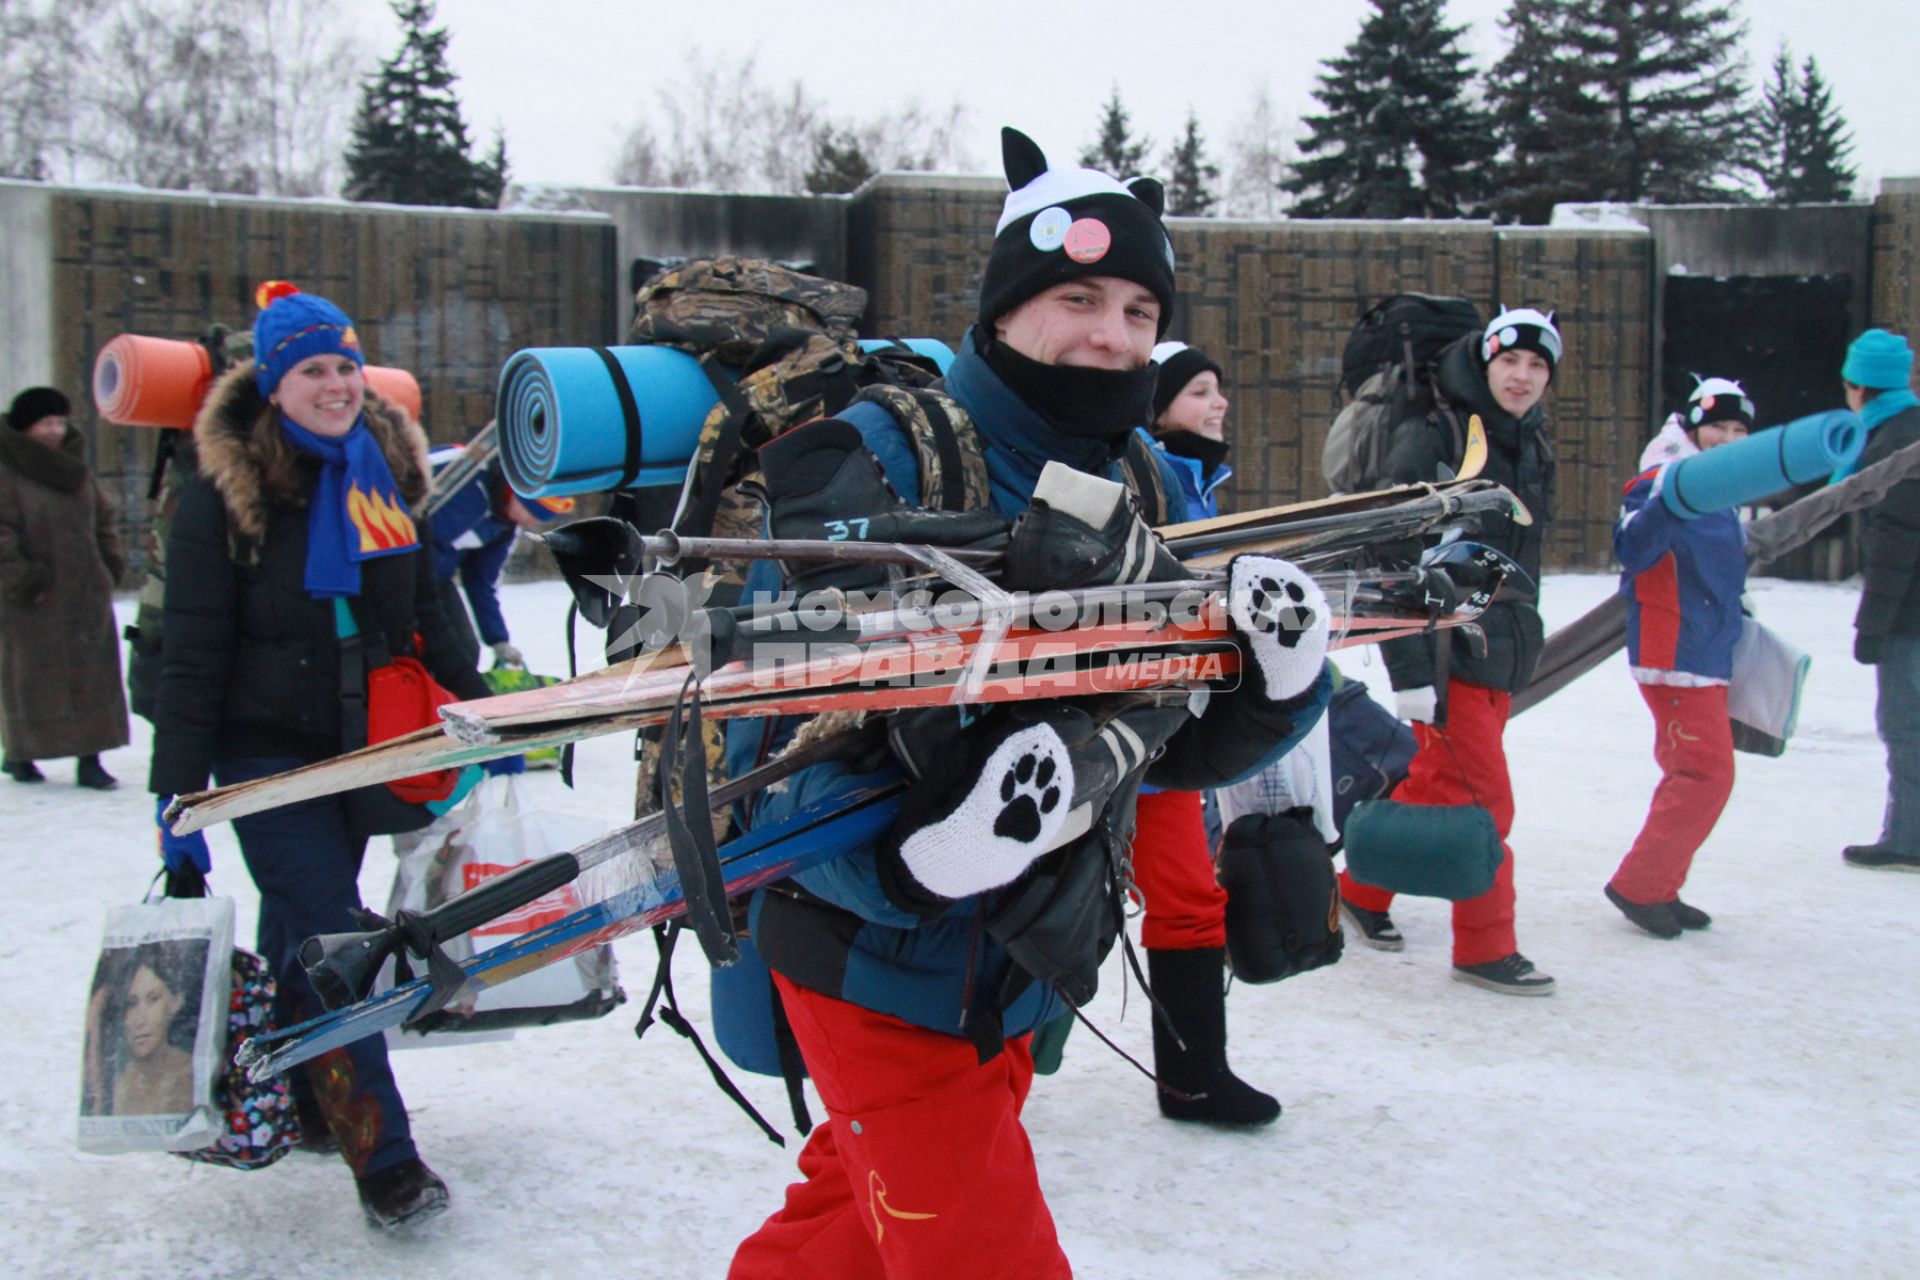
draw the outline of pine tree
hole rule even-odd
[[[1544,79],[1512,82],[1496,69],[1496,112],[1504,123],[1511,170],[1538,175],[1540,190],[1570,200],[1675,203],[1743,198],[1735,175],[1755,168],[1754,141],[1741,45],[1745,33],[1730,4],[1712,0],[1515,0],[1507,24],[1518,36],[1522,18],[1533,26],[1526,60],[1537,64]],[[1539,125],[1526,137],[1512,126],[1529,115]]]
[[[1852,146],[1845,123],[1832,99],[1832,90],[1820,75],[1814,58],[1808,57],[1796,81],[1788,49],[1783,43],[1772,65],[1773,77],[1764,89],[1759,125],[1763,155],[1759,171],[1771,198],[1783,203],[1849,200],[1856,171],[1846,162]]]
[[[850,130],[824,126],[815,132],[812,161],[805,176],[805,188],[811,194],[847,194],[857,189],[878,172],[861,145],[859,138]]]
[[[1136,138],[1132,136],[1129,115],[1123,106],[1117,84],[1113,86],[1109,101],[1104,107],[1097,140],[1083,151],[1079,157],[1081,165],[1100,170],[1122,180],[1141,175],[1145,157],[1151,148],[1151,140],[1144,136]]]
[[[1219,168],[1205,159],[1197,118],[1190,106],[1182,140],[1170,150],[1165,162],[1169,176],[1166,191],[1166,213],[1177,216],[1208,216],[1217,202],[1212,186],[1219,177]]]
[[[1327,113],[1305,118],[1308,131],[1298,148],[1309,157],[1298,162],[1282,187],[1301,198],[1291,212],[1300,217],[1458,217],[1481,211],[1488,195],[1495,144],[1487,114],[1467,95],[1474,73],[1458,40],[1464,29],[1443,24],[1443,0],[1370,0],[1374,11],[1363,23],[1360,33],[1340,57],[1326,60],[1314,95]]]
[[[348,180],[344,191],[349,199],[423,205],[495,208],[506,177],[505,137],[498,138],[492,159],[476,161],[470,153],[469,136],[446,56],[450,33],[446,27],[434,28],[435,7],[431,0],[394,0],[393,8],[403,27],[402,47],[364,85],[347,155]]]
[[[1565,75],[1556,16],[1537,5],[1520,0],[1499,20],[1509,39],[1509,48],[1490,73],[1489,101],[1494,131],[1504,156],[1496,166],[1491,205],[1498,220],[1536,224],[1548,223],[1555,203],[1591,199],[1590,188],[1574,176],[1582,167],[1569,157],[1590,156],[1607,145],[1608,129],[1605,110]]]

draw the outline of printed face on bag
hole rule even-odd
[[[338,437],[346,435],[358,421],[364,402],[365,384],[361,366],[349,357],[337,354],[321,354],[302,360],[287,372],[269,399],[280,412],[297,425],[319,436]]]
[[[1172,400],[1155,425],[1163,432],[1185,430],[1210,441],[1221,441],[1224,437],[1224,421],[1231,403],[1220,387],[1218,378],[1211,370],[1204,370],[1189,381]]]
[[[1545,357],[1534,351],[1522,349],[1507,349],[1496,354],[1488,365],[1486,374],[1489,388],[1500,407],[1516,418],[1522,417],[1542,399],[1552,376],[1552,367]]]
[[[995,323],[997,337],[1028,358],[1041,363],[1121,371],[1143,368],[1148,363],[1157,337],[1160,303],[1150,291],[1131,281],[1110,277],[1095,277],[1059,283],[1026,300]]]
[[[162,978],[150,967],[142,965],[136,971],[127,991],[124,1025],[128,1046],[135,1059],[148,1059],[166,1043],[169,1027],[183,1005],[184,997],[170,989]]]

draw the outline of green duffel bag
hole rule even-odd
[[[1493,886],[1504,852],[1492,815],[1481,805],[1440,806],[1416,805],[1390,800],[1370,800],[1357,805],[1349,815],[1344,835],[1347,870],[1358,881],[1398,893],[1460,901],[1482,895]]]

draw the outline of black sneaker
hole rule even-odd
[[[0,770],[15,781],[23,783],[40,783],[45,781],[45,776],[31,760],[22,761],[6,760],[0,764]]]
[[[358,1192],[366,1218],[374,1227],[389,1230],[421,1222],[446,1210],[450,1204],[450,1194],[444,1182],[417,1158],[410,1159],[357,1180]]]
[[[79,787],[104,791],[116,789],[119,784],[117,779],[106,771],[100,762],[98,755],[88,755],[80,758],[77,764],[76,775],[76,783]]]
[[[1852,865],[1867,868],[1911,872],[1920,872],[1920,855],[1902,853],[1883,844],[1876,843],[1871,845],[1847,846],[1843,852],[1844,861]]]
[[[1688,930],[1704,930],[1711,925],[1711,916],[1704,911],[1689,905],[1676,898],[1671,904],[1675,918],[1682,928]]]
[[[1454,965],[1453,977],[1457,980],[1505,994],[1524,996],[1550,996],[1555,990],[1554,979],[1537,971],[1533,963],[1517,952],[1485,964]]]
[[[1373,911],[1354,904],[1341,895],[1338,902],[1341,913],[1352,924],[1363,944],[1374,949],[1386,951],[1400,951],[1404,949],[1404,939],[1386,911]]]
[[[1678,938],[1684,930],[1677,917],[1672,903],[1638,903],[1618,893],[1610,884],[1605,887],[1605,895],[1632,923],[1654,936],[1666,939]]]

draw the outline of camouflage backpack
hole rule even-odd
[[[719,258],[692,261],[660,271],[639,286],[630,340],[672,346],[699,356],[719,397],[703,426],[673,527],[683,535],[753,538],[761,534],[763,510],[741,485],[755,476],[757,447],[795,425],[839,412],[859,397],[877,398],[902,423],[919,450],[923,479],[921,501],[954,509],[976,509],[988,501],[985,462],[970,421],[953,401],[925,390],[939,375],[931,361],[899,343],[864,351],[853,325],[866,306],[866,291],[759,259]],[[709,578],[736,588],[744,581],[744,564],[712,565]]]

